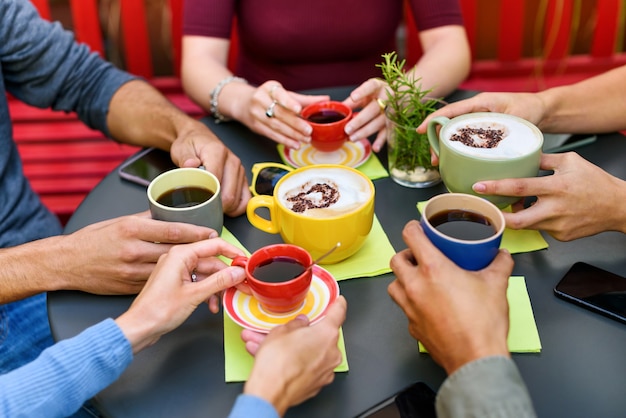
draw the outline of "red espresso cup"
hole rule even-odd
[[[280,313],[294,311],[302,305],[309,291],[312,279],[312,268],[308,268],[313,262],[311,255],[303,248],[289,244],[276,244],[263,247],[253,253],[250,257],[237,256],[232,261],[230,265],[244,267],[246,274],[245,282],[249,287],[253,295],[265,310]]]
[[[352,111],[350,107],[338,101],[322,101],[307,106],[302,110],[301,115],[312,126],[311,142],[312,146],[317,149],[324,152],[330,152],[340,149],[348,137],[344,130],[346,125],[352,116]]]

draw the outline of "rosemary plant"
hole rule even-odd
[[[418,167],[429,169],[433,167],[430,160],[430,148],[427,136],[423,134],[419,134],[414,130],[425,119],[427,115],[433,112],[441,102],[440,99],[427,97],[431,90],[422,90],[420,82],[421,78],[415,78],[404,70],[405,60],[398,61],[396,52],[382,54],[384,61],[376,66],[380,68],[384,79],[389,87],[386,92],[388,97],[385,103],[387,117],[395,124],[393,128],[395,132],[388,132],[388,135],[395,135],[394,146],[387,149],[391,151],[388,156],[390,163],[394,163],[396,169],[409,172]]]

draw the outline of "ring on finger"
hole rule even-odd
[[[265,113],[268,118],[273,118],[274,116],[274,109],[277,103],[278,103],[277,100],[273,100],[269,107],[267,109]]]
[[[384,101],[382,99],[378,98],[376,100],[380,109],[381,113],[384,113],[386,109],[386,105]]]
[[[195,283],[196,281],[197,283],[197,271],[194,269],[191,274],[191,281]]]

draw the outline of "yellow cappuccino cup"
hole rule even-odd
[[[355,169],[343,165],[327,164],[313,165],[294,169],[278,164],[261,164],[261,168],[253,168],[253,196],[247,206],[247,218],[253,226],[268,233],[281,235],[285,243],[297,245],[307,250],[314,260],[339,243],[339,247],[323,260],[324,264],[338,263],[356,253],[364,243],[371,229],[373,221],[375,189],[373,184],[367,176]],[[286,173],[275,184],[272,191],[267,191],[268,195],[260,195],[255,188],[261,181],[265,169],[275,174],[276,167],[283,167]],[[268,209],[268,219],[262,216],[256,211],[262,208]]]

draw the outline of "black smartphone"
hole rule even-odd
[[[118,172],[121,178],[141,185],[148,186],[151,181],[160,174],[171,169],[176,168],[176,166],[172,161],[169,153],[165,151],[155,148],[148,148],[139,152],[120,165]]]
[[[357,418],[436,418],[435,403],[436,393],[426,384],[422,382],[416,382],[385,400],[357,416]]]
[[[563,299],[626,324],[626,278],[583,262],[576,262],[554,288],[555,295]]]

